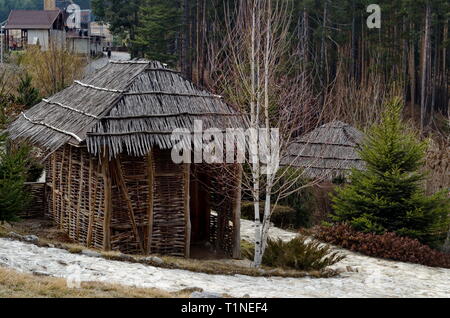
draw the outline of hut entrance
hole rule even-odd
[[[211,184],[209,175],[201,166],[193,165],[192,164],[190,184],[190,211],[191,233],[191,257],[199,259],[207,259],[223,257],[224,255],[217,246],[213,246],[212,236],[214,233],[214,228],[215,223],[213,222],[214,214],[212,216],[210,188]]]
[[[197,169],[194,166],[191,172],[190,193],[190,210],[191,232],[191,244],[195,246],[204,244],[209,241],[210,220],[211,210],[209,200],[210,200],[208,190],[208,176]]]

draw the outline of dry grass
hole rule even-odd
[[[172,293],[156,289],[149,289],[128,287],[124,286],[90,282],[82,283],[80,289],[72,289],[67,287],[67,281],[61,278],[43,277],[20,273],[8,269],[0,268],[0,297],[3,298],[173,298],[177,297],[184,298],[189,296],[189,290]]]

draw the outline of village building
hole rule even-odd
[[[223,256],[240,257],[240,236],[241,166],[237,164],[175,164],[171,157],[173,129],[180,128],[191,130],[195,120],[201,120],[205,128],[243,128],[242,116],[218,96],[197,88],[178,73],[157,62],[134,60],[121,62],[115,61],[35,106],[21,115],[8,129],[12,140],[26,140],[43,150],[46,169],[45,200],[45,211],[74,241],[89,247],[139,254],[157,253],[189,257],[197,253],[213,250]]]
[[[16,50],[23,49],[29,45],[39,45],[44,50],[48,50],[53,45],[61,46],[65,44],[66,39],[65,24],[62,12],[58,10],[12,10],[5,26],[5,36],[7,48],[11,50]]]
[[[60,2],[59,7],[55,4],[55,0],[46,0],[44,3],[44,10],[12,10],[5,26],[5,36],[7,49],[12,50],[22,50],[31,45],[39,45],[43,51],[46,51],[54,45],[57,47],[64,47],[72,53],[95,56],[100,54],[111,46],[112,38],[107,26],[92,22],[92,14],[91,10],[80,10],[80,24],[78,29],[69,28],[66,24],[68,16],[64,6]]]

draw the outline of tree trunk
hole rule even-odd
[[[431,12],[431,8],[429,3],[427,3],[426,13],[425,20],[425,30],[423,39],[422,60],[422,67],[421,90],[421,117],[420,128],[423,133],[426,122],[428,98],[428,87],[430,64],[430,28]]]
[[[405,103],[407,102],[408,86],[408,42],[406,38],[407,31],[406,22],[406,17],[403,17],[402,30],[404,38],[403,41],[403,47],[402,66],[402,70],[403,80],[404,84],[403,99]]]
[[[416,73],[415,52],[415,43],[413,38],[410,43],[409,56],[409,72],[410,78],[411,110],[411,117],[415,120],[416,95]],[[414,31],[414,27],[411,23],[410,28],[410,32]]]
[[[356,28],[355,4],[355,1],[353,1],[352,6],[352,21],[351,42],[351,51],[352,63],[351,70],[352,76],[356,83],[358,82],[357,73],[357,60],[358,56]]]
[[[190,80],[192,77],[191,56],[190,29],[191,25],[190,24],[190,9],[189,0],[184,0],[184,4],[183,8],[184,14],[183,22],[184,26],[184,31],[182,51],[183,61],[182,66],[182,70],[185,77]]]

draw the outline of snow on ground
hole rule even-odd
[[[82,281],[95,281],[142,287],[152,287],[174,292],[184,288],[199,287],[208,292],[225,293],[237,297],[248,295],[252,297],[450,297],[450,270],[384,260],[368,257],[345,251],[347,258],[335,265],[334,268],[345,268],[349,266],[358,271],[346,272],[335,278],[282,278],[278,277],[268,278],[260,277],[211,275],[180,270],[171,270],[144,265],[113,261],[76,254],[71,254],[64,250],[53,248],[41,248],[34,245],[0,238],[0,266],[4,266],[28,273],[32,272],[66,278],[74,278],[74,273],[80,268],[79,276]],[[250,240],[253,235],[252,222],[242,220],[242,238]],[[274,228],[271,232],[272,237],[281,237],[287,241],[296,234]]]

